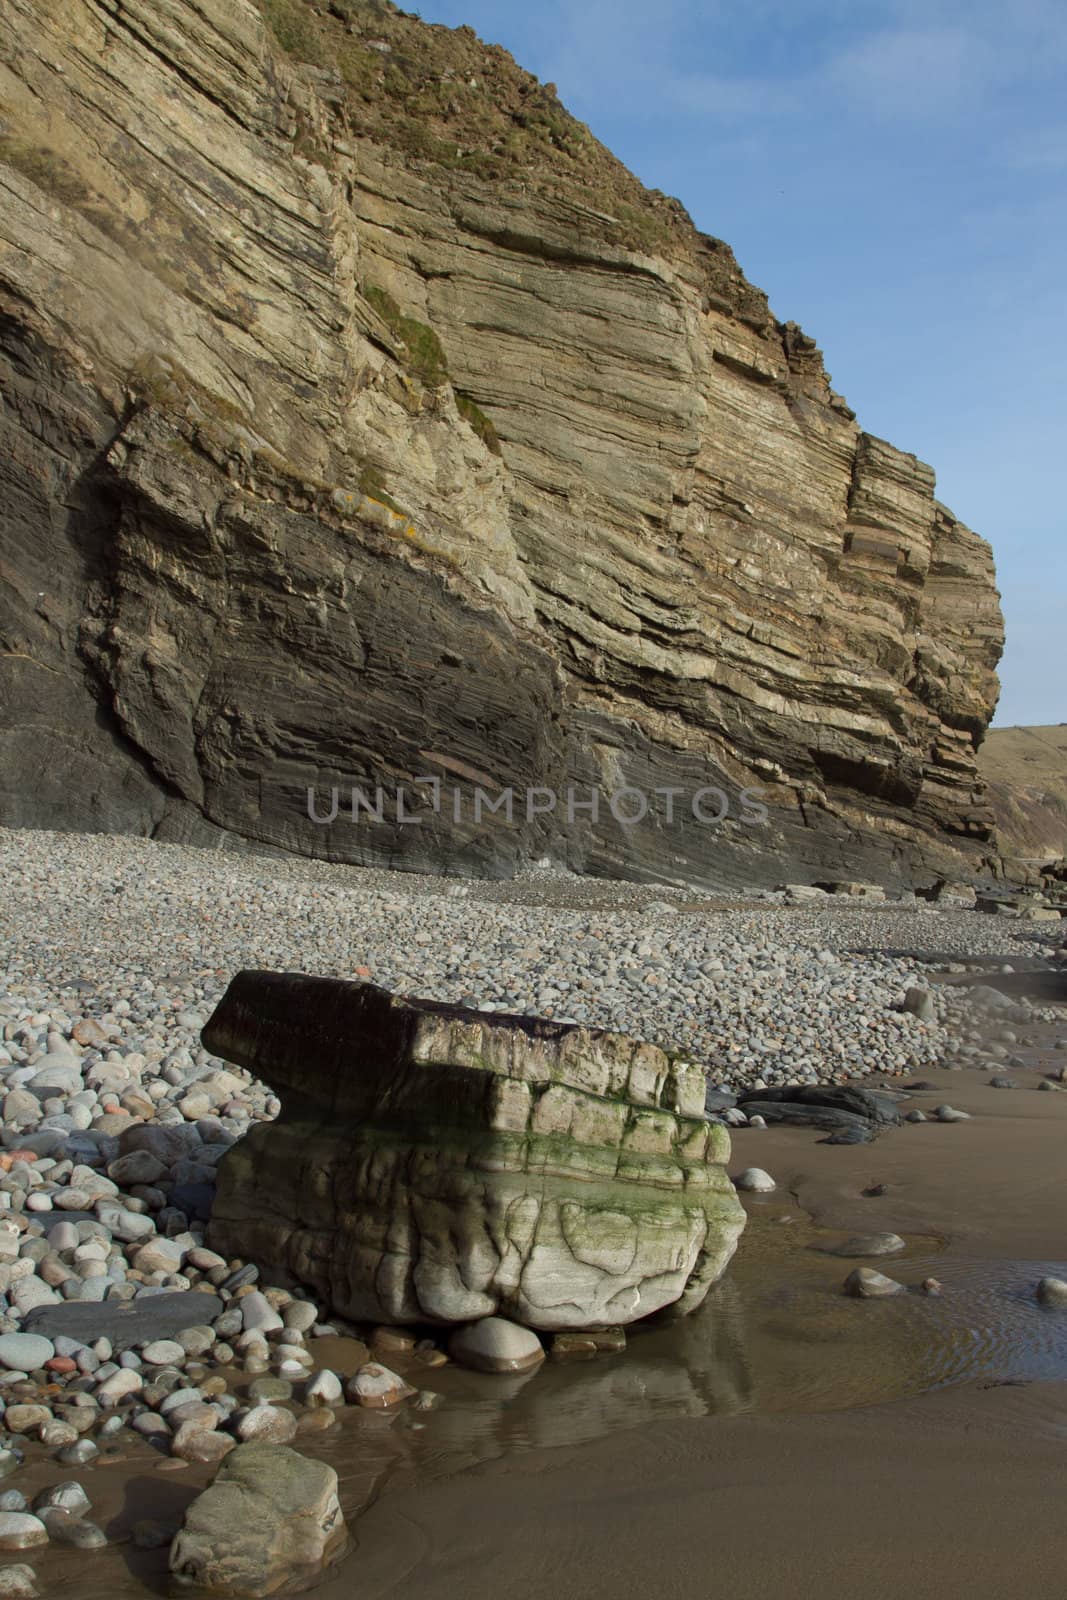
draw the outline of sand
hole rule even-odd
[[[530,1600],[623,1600],[664,1596],[758,1600],[856,1595],[881,1600],[1029,1597],[1064,1592],[1067,1538],[1058,1500],[1067,1461],[1067,1382],[987,1387],[977,1381],[911,1399],[829,1414],[701,1417],[655,1423],[583,1445],[513,1456],[436,1484],[388,1490],[360,1522],[355,1560],[318,1591],[330,1600],[352,1593],[429,1600],[507,1596]],[[806,1130],[747,1132],[735,1137],[735,1165],[757,1161],[786,1184],[821,1225],[940,1235],[946,1263],[977,1258],[1067,1262],[1064,1178],[1067,1174],[1067,1093],[1035,1093],[1037,1075],[1013,1068],[1018,1090],[991,1090],[983,1073],[937,1071],[926,1075],[940,1087],[922,1103],[947,1101],[974,1114],[968,1123],[900,1127],[870,1146],[827,1147]],[[863,1199],[860,1190],[881,1181],[890,1187],[880,1199]]]

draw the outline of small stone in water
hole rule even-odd
[[[33,1508],[36,1513],[46,1507],[54,1507],[76,1515],[80,1515],[91,1509],[91,1502],[83,1487],[75,1480],[68,1480],[42,1490],[34,1499]]]
[[[904,1293],[904,1285],[872,1269],[857,1268],[846,1278],[844,1286],[845,1292],[853,1297],[866,1298],[886,1297]]]
[[[0,1600],[34,1600],[39,1594],[35,1570],[27,1564],[20,1563],[0,1569]]]
[[[19,1550],[29,1548],[48,1543],[48,1533],[43,1523],[35,1516],[22,1512],[0,1513],[0,1551]]]
[[[873,1233],[875,1234],[853,1236],[844,1242],[829,1249],[829,1253],[845,1257],[882,1256],[896,1253],[906,1248],[905,1240],[893,1233]]]
[[[733,1180],[735,1188],[744,1192],[765,1193],[773,1191],[776,1187],[775,1180],[761,1168],[748,1168],[741,1173]]]
[[[456,1330],[449,1340],[449,1355],[459,1363],[477,1370],[500,1373],[530,1372],[545,1360],[545,1352],[538,1337],[530,1330],[504,1318],[488,1317]]]
[[[383,1409],[413,1395],[416,1391],[396,1374],[378,1363],[367,1363],[351,1378],[346,1386],[346,1392],[353,1401],[366,1408]]]

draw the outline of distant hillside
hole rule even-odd
[[[991,728],[979,752],[978,768],[988,784],[990,797],[995,809],[1002,853],[1024,857],[1067,857],[1067,722],[1048,726]]]

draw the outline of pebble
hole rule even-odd
[[[341,1402],[343,1398],[343,1386],[339,1377],[330,1369],[322,1369],[314,1374],[308,1382],[304,1391],[304,1403],[316,1407],[331,1407]]]
[[[52,1420],[52,1413],[47,1406],[35,1402],[8,1405],[3,1421],[8,1431],[21,1434],[39,1430],[42,1425]]]
[[[896,1234],[888,1232],[854,1236],[835,1246],[829,1248],[829,1253],[844,1257],[877,1257],[896,1253],[906,1248],[905,1240]]]
[[[252,1331],[267,1332],[280,1329],[284,1326],[282,1319],[279,1314],[260,1291],[254,1290],[240,1299],[243,1329],[247,1332]]]
[[[0,1512],[0,1551],[23,1550],[48,1543],[48,1534],[44,1523],[34,1515],[23,1512]]]
[[[845,1292],[852,1296],[862,1298],[877,1298],[893,1296],[905,1292],[905,1286],[898,1282],[872,1269],[864,1268],[856,1268],[846,1279],[844,1285]]]
[[[346,1393],[356,1404],[369,1409],[383,1409],[394,1405],[415,1394],[416,1390],[395,1373],[378,1363],[366,1363],[346,1384]]]
[[[294,1413],[282,1407],[265,1403],[253,1407],[242,1416],[237,1424],[237,1435],[242,1442],[254,1441],[272,1444],[288,1444],[296,1434],[297,1420]],[[368,1403],[360,1396],[361,1404]]]
[[[37,1578],[35,1570],[28,1564],[18,1563],[0,1569],[0,1600],[34,1600],[40,1592],[37,1586]]]
[[[6,1368],[27,1372],[31,1372],[42,1367],[55,1356],[55,1347],[49,1339],[36,1335],[24,1333],[7,1333],[0,1336],[0,1364]]]
[[[183,1423],[175,1433],[170,1445],[171,1455],[183,1461],[210,1464],[218,1462],[236,1446],[236,1440],[224,1433],[203,1427],[198,1421]]]
[[[83,1487],[75,1480],[67,1480],[51,1486],[41,1491],[33,1500],[33,1510],[38,1513],[44,1508],[57,1508],[74,1515],[80,1515],[91,1509],[91,1502]]]
[[[141,1353],[142,1360],[151,1365],[162,1366],[183,1362],[186,1354],[183,1344],[174,1340],[162,1339],[151,1341],[143,1347]]]
[[[98,1447],[89,1439],[81,1438],[75,1443],[70,1444],[57,1452],[55,1459],[59,1464],[67,1466],[79,1466],[86,1465],[96,1458],[99,1453]]]
[[[504,1318],[491,1316],[457,1329],[449,1337],[448,1354],[459,1364],[487,1372],[508,1373],[532,1371],[545,1360],[545,1351],[537,1335],[530,1330]]]
[[[776,1189],[776,1182],[765,1170],[753,1167],[744,1170],[733,1180],[735,1188],[744,1192],[763,1193],[769,1193]]]
[[[1039,1301],[1044,1305],[1058,1307],[1067,1306],[1067,1281],[1053,1276],[1045,1276],[1040,1279],[1037,1285],[1036,1294]]]
[[[50,1540],[54,1544],[80,1549],[93,1550],[106,1546],[108,1540],[102,1529],[96,1524],[84,1518],[57,1509],[46,1514],[42,1519],[45,1523]]]
[[[951,1122],[957,1122],[970,1119],[971,1114],[957,1109],[947,1104],[941,1104],[935,1110],[935,1116],[937,1120],[944,1123]]]

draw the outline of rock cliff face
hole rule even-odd
[[[996,815],[999,845],[1007,858],[1007,875],[1027,866],[1040,875],[1039,868],[1067,860],[1067,723],[1045,726],[992,728],[981,750],[980,765]]]
[[[720,885],[824,875],[906,882],[978,871],[993,828],[974,756],[994,704],[1002,628],[989,548],[936,501],[931,469],[861,430],[799,328],[777,322],[723,244],[696,232],[678,203],[646,191],[505,52],[374,3],[318,9],[299,0],[5,0],[0,52],[0,820],[21,825],[131,830],[196,841],[247,841],[355,861],[499,874],[546,854],[579,870]],[[514,792],[514,810],[474,813],[475,789]],[[624,786],[651,796],[648,815],[632,826],[642,801],[607,803]],[[760,785],[766,823],[739,797]],[[355,785],[382,817],[345,803]],[[414,821],[397,820],[399,787]]]

